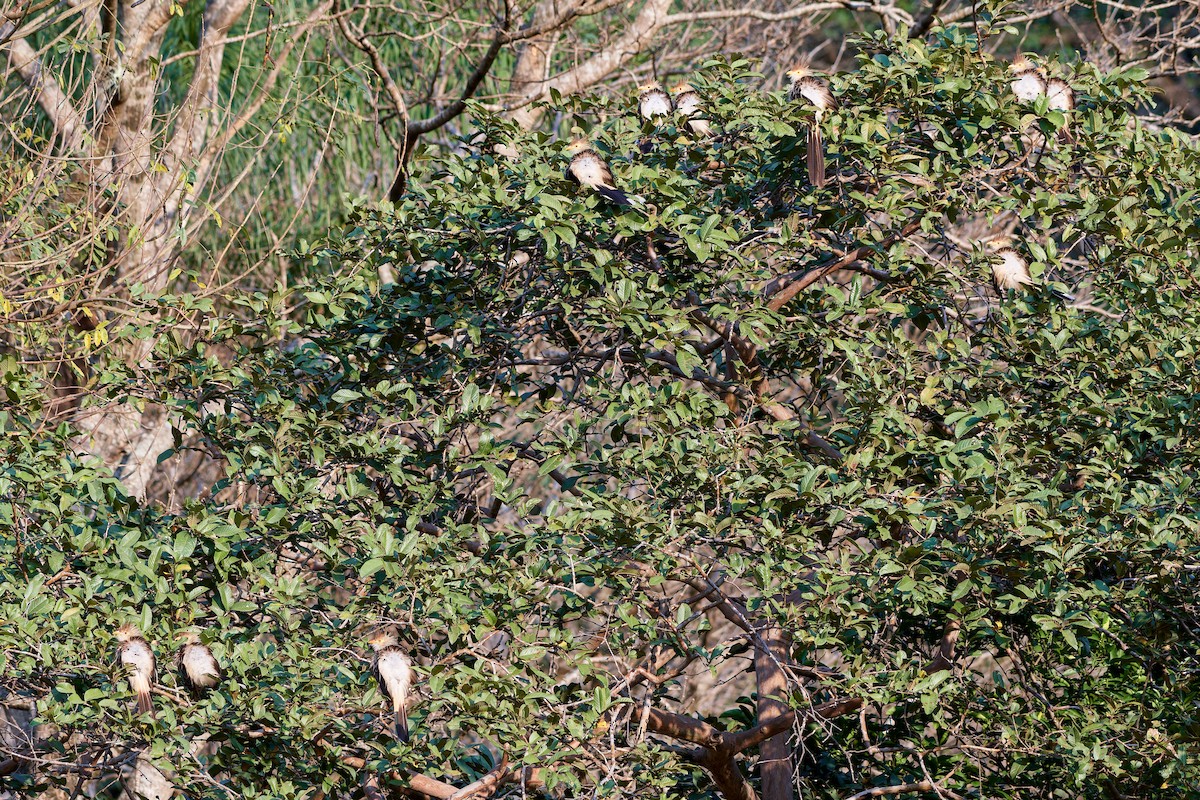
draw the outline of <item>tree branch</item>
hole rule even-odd
[[[501,763],[479,779],[454,793],[448,800],[465,800],[476,797],[487,797],[493,794],[508,773],[508,758],[506,753],[502,753]]]
[[[667,18],[673,0],[647,0],[635,19],[618,38],[604,47],[593,57],[524,93],[516,105],[525,105],[548,95],[551,89],[564,94],[575,94],[601,80],[647,48]],[[535,112],[526,110],[515,116],[521,125],[528,128],[535,124],[539,115]]]
[[[397,172],[393,180],[388,198],[395,203],[403,193],[407,183],[407,174],[406,167],[410,148],[409,143],[410,117],[405,99],[392,77],[378,50],[361,31],[356,33],[351,30],[350,22],[346,15],[338,14],[336,18],[338,26],[344,37],[367,55],[376,74],[382,82],[395,110],[401,126],[400,136],[397,143]]]
[[[891,18],[909,25],[913,24],[912,18],[905,12],[891,4],[881,5],[869,2],[855,2],[855,0],[833,0],[832,2],[812,3],[781,12],[769,12],[758,9],[741,7],[699,12],[683,12],[669,15],[664,22],[664,26],[710,20],[739,19],[752,19],[769,22],[781,22],[814,15],[822,12],[847,9],[873,12]]]
[[[319,23],[332,6],[333,0],[324,0],[313,9],[302,23],[298,24],[286,39],[286,44],[274,58],[274,67],[259,86],[259,92],[252,102],[241,111],[238,116],[227,125],[221,135],[215,138],[206,150],[202,169],[198,169],[198,173],[207,173],[207,168],[215,156],[226,148],[242,129],[252,121],[259,110],[268,98],[269,92],[288,63],[288,57],[296,45],[300,43],[308,32]]]
[[[725,742],[736,751],[740,752],[755,746],[772,737],[793,727],[798,716],[802,722],[817,720],[830,720],[856,712],[863,706],[862,698],[843,698],[824,703],[802,713],[792,710],[774,719],[743,731],[725,734]]]
[[[788,742],[791,723],[796,715],[788,707],[788,680],[782,664],[789,659],[790,640],[785,631],[778,626],[767,623],[757,625],[760,635],[756,637],[754,662],[757,690],[757,711],[760,724],[759,737],[761,741],[760,775],[764,800],[791,800],[795,797],[792,781],[792,749]]]
[[[46,73],[36,52],[26,39],[14,39],[8,44],[11,68],[17,72],[62,138],[64,151],[80,150],[83,141],[84,125],[79,113],[53,76]]]
[[[399,201],[406,189],[408,177],[407,164],[416,143],[420,136],[438,129],[450,122],[465,110],[467,101],[473,96],[491,69],[504,44],[509,40],[511,21],[511,7],[508,0],[504,0],[504,14],[502,22],[493,37],[491,44],[465,84],[459,98],[430,118],[413,121],[409,119],[406,112],[402,114],[404,128],[395,177],[388,193],[388,199],[394,203]],[[394,88],[386,69],[375,52],[376,71]],[[361,46],[370,46],[363,38]],[[397,108],[404,108],[402,98]]]
[[[487,75],[507,38],[510,25],[510,10],[509,3],[505,2],[504,18],[501,26],[497,31],[489,48],[467,81],[459,98],[441,111],[430,118],[412,122],[408,131],[409,141],[413,142],[419,136],[440,128],[463,112],[466,106],[466,101],[471,98]]]
[[[862,245],[840,257],[815,268],[789,273],[770,281],[763,290],[763,296],[768,299],[767,307],[777,312],[800,292],[823,278],[856,262],[870,254],[881,250],[907,237],[919,229],[923,216],[919,214],[898,231],[888,235],[880,242]]]
[[[757,795],[738,769],[735,757],[738,753],[762,743],[789,730],[799,716],[803,719],[830,719],[852,713],[862,706],[863,702],[860,698],[846,698],[829,702],[798,715],[795,710],[789,709],[779,716],[745,731],[723,732],[697,718],[658,709],[634,706],[632,720],[645,724],[646,730],[697,745],[694,749],[681,751],[683,756],[707,770],[721,794],[728,800],[757,800]],[[762,761],[764,770],[769,756],[764,749]],[[764,779],[764,792],[770,791],[768,782]],[[787,786],[791,787],[790,769],[787,776]],[[773,795],[765,794],[768,799]]]
[[[639,706],[635,706],[633,715],[639,722],[645,714],[647,730],[709,748],[721,747],[723,733],[711,725],[697,718],[653,708],[643,709]]]
[[[911,28],[910,36],[915,37],[922,37],[927,34],[944,4],[945,0],[931,0],[928,8]]]
[[[175,160],[177,165],[194,157],[201,152],[208,138],[208,129],[213,123],[218,100],[216,87],[226,45],[225,34],[247,9],[250,0],[210,0],[203,13],[197,59],[189,90],[182,105],[183,116],[167,150]]]
[[[932,782],[928,780],[923,780],[918,782],[900,785],[874,788],[859,792],[847,798],[847,800],[866,800],[870,798],[895,795],[912,792],[932,791],[934,787]]]

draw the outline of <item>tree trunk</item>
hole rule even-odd
[[[760,629],[762,646],[756,647],[755,660],[758,724],[762,725],[789,713],[787,676],[782,666],[787,661],[789,648],[786,635],[782,629],[771,625]],[[759,768],[763,800],[794,800],[792,755],[790,741],[791,731],[785,731],[761,743]]]
[[[112,283],[118,292],[139,283],[151,299],[164,293],[181,247],[180,231],[189,223],[180,210],[196,207],[189,201],[200,187],[188,185],[189,170],[200,167],[218,106],[216,80],[223,58],[225,33],[247,8],[249,0],[211,0],[205,8],[196,65],[190,89],[172,121],[155,116],[161,43],[170,17],[170,0],[149,0],[143,3],[122,3],[118,12],[123,47],[114,49],[114,64],[99,56],[92,78],[102,111],[89,159],[96,196],[103,196],[106,189],[114,189],[127,244],[114,252],[111,268]],[[81,445],[113,470],[131,495],[144,500],[160,454],[172,446],[171,428],[165,410],[154,405],[111,401],[82,409],[78,421]],[[147,366],[156,342],[152,339],[123,339],[114,345],[110,357],[122,359],[137,372]],[[173,121],[174,128],[166,147],[156,147],[156,141]],[[50,90],[44,103],[61,103],[60,95]],[[108,76],[119,76],[111,90],[101,89]],[[61,115],[67,120],[80,117],[75,113]]]

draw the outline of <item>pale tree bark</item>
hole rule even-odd
[[[90,116],[73,104],[72,97],[45,68],[38,52],[25,37],[8,42],[10,71],[18,75],[56,129],[59,157],[78,164],[88,175],[94,197],[111,197],[107,208],[100,208],[124,234],[110,253],[110,265],[94,292],[124,292],[137,283],[148,298],[164,293],[187,233],[203,221],[205,205],[196,201],[212,173],[215,154],[209,148],[216,132],[228,118],[216,91],[230,28],[246,13],[250,0],[209,0],[204,9],[191,84],[183,101],[168,117],[157,111],[162,40],[171,17],[172,0],[119,0],[102,12],[93,4],[81,10],[83,25],[99,27],[82,32],[80,41],[96,41],[89,86],[76,94],[93,109]],[[83,447],[113,469],[131,495],[144,499],[160,454],[171,447],[171,424],[163,408],[131,402],[115,402],[84,409],[77,420]],[[148,339],[123,339],[110,353],[136,370],[146,367],[156,341]],[[278,71],[258,89],[264,96]],[[84,120],[89,116],[94,120],[90,132]]]
[[[126,796],[131,800],[168,800],[175,794],[175,790],[167,776],[153,765],[145,753],[140,753],[129,772],[124,781]]]
[[[539,95],[542,85],[548,80],[551,55],[562,32],[555,29],[529,38],[520,48],[510,83],[513,102],[518,103],[524,98]],[[529,27],[536,29],[543,27],[560,13],[560,0],[542,0],[535,5]],[[519,108],[513,117],[524,127],[532,127],[534,121],[529,108]]]
[[[45,75],[36,51],[24,38],[9,42],[10,68],[17,73],[29,88],[38,103],[53,125],[56,133],[66,150],[75,151],[81,148],[85,128],[82,120],[71,101],[53,77]]]
[[[579,94],[625,70],[633,59],[662,44],[668,29],[695,30],[694,26],[739,26],[737,52],[760,49],[774,38],[774,30],[848,7],[844,0],[807,0],[779,11],[766,11],[749,4],[737,4],[715,9],[702,2],[675,3],[670,0],[645,0],[640,4],[623,0],[600,0],[592,3],[564,0],[541,0],[535,7],[522,37],[527,40],[520,52],[503,105],[515,121],[527,129],[536,126],[543,112],[532,104],[555,91],[563,95]],[[629,24],[607,26],[617,34],[592,55],[553,75],[556,51],[569,49],[560,45],[577,19],[595,16],[608,9],[622,6],[638,10]],[[892,6],[871,6],[871,10],[892,25],[914,25],[913,17],[903,10]],[[663,65],[676,69],[690,67],[690,61],[709,53],[698,51],[685,55],[679,51],[663,59]],[[811,27],[793,29],[799,40]],[[779,55],[773,51],[760,54],[771,57]],[[720,29],[732,33],[734,28],[725,27]]]
[[[595,55],[576,66],[553,77],[543,77],[526,84],[514,104],[521,106],[513,114],[514,119],[525,128],[532,128],[540,117],[540,110],[528,104],[549,94],[552,89],[566,95],[577,93],[597,84],[636,56],[650,47],[661,28],[667,21],[673,0],[646,0],[633,22],[622,33]],[[530,67],[528,74],[531,78],[539,74],[533,68],[539,66],[535,61]],[[541,75],[545,76],[545,67],[541,67]],[[544,50],[543,57],[548,56],[548,50]]]
[[[225,49],[225,34],[248,7],[248,0],[212,0],[204,10],[198,59],[191,87],[182,106],[173,138],[162,152],[154,152],[153,104],[157,88],[151,61],[157,54],[169,15],[169,0],[158,0],[127,11],[135,30],[122,65],[124,73],[105,124],[113,133],[99,137],[101,141],[114,140],[112,174],[98,176],[100,180],[115,183],[129,229],[137,233],[131,245],[117,257],[118,271],[123,280],[142,283],[152,296],[164,292],[179,243],[177,233],[188,221],[180,218],[181,209],[191,209],[194,190],[186,186],[186,172],[199,158],[219,109],[215,87]],[[163,409],[116,403],[92,411],[79,422],[89,450],[113,468],[132,496],[144,498],[159,455],[171,447],[172,437],[169,420]],[[151,339],[131,342],[124,357],[138,369],[145,365],[155,345]],[[155,170],[155,159],[166,169]]]

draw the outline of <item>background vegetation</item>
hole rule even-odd
[[[6,12],[0,226],[0,728],[0,794],[16,797],[758,797],[1200,797],[1196,351],[1200,347],[1195,209],[1200,163],[1191,131],[1194,12],[1188,5],[1127,6],[610,3],[437,6],[118,3],[26,6]],[[391,740],[364,639],[379,624],[395,624],[419,676],[409,745]],[[804,55],[830,70],[841,109],[824,123],[830,183],[816,190],[805,179],[806,107],[786,102],[780,75]],[[687,78],[702,94],[716,135],[699,140],[678,117],[639,121],[632,85]],[[137,716],[111,633],[135,621],[158,653],[157,719]],[[1008,87],[1007,59],[1019,48],[1075,87],[1075,112],[1016,102]],[[618,208],[565,179],[565,142],[590,137],[635,204]],[[227,673],[218,691],[195,701],[172,673],[177,634],[198,630]],[[1035,285],[999,294],[992,286],[990,245],[1007,237],[1031,264]],[[388,204],[399,156],[404,193]]]

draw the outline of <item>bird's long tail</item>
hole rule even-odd
[[[130,681],[136,693],[137,703],[139,713],[149,713],[152,717],[156,717],[154,709],[149,685],[146,681],[134,679]]]
[[[621,206],[631,206],[632,204],[628,196],[618,188],[602,185],[595,187],[599,193],[611,202]]]
[[[394,709],[394,718],[393,722],[394,734],[397,740],[403,743],[409,743],[409,732],[406,708],[402,702]]]
[[[826,182],[825,163],[823,148],[822,134],[818,124],[814,122],[808,128],[807,151],[807,164],[809,181],[811,185],[819,188],[824,186]]]

